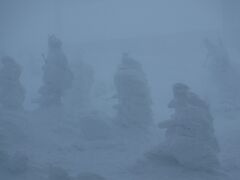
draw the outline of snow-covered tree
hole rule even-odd
[[[219,41],[215,43],[209,40],[210,39],[205,39],[204,43],[207,50],[208,65],[213,69],[214,69],[220,73],[225,72],[223,71],[228,71],[228,70],[231,66],[231,64],[228,52],[221,39],[217,40]]]
[[[2,107],[2,108],[10,110],[18,110],[23,108],[23,105],[25,97],[25,91],[20,81],[21,71],[21,67],[17,64],[13,58],[9,57],[5,57],[1,59],[2,67],[0,71],[0,103]]]
[[[49,37],[48,42],[48,53],[46,59],[44,56],[45,62],[43,68],[43,84],[39,91],[40,95],[39,101],[40,107],[45,107],[52,106],[61,105],[62,101],[62,98],[65,94],[68,89],[72,86],[73,76],[73,75],[68,64],[68,61],[65,55],[62,50],[62,42],[57,38],[53,35]]]
[[[66,170],[60,167],[51,167],[49,172],[48,179],[49,180],[105,180],[105,178],[97,174],[89,172],[84,172],[79,174],[78,176],[74,177],[69,174]]]
[[[107,180],[105,178],[97,174],[93,173],[82,173],[78,175],[76,179],[77,180]]]
[[[121,125],[126,127],[130,127],[147,128],[152,122],[152,112],[151,108],[152,102],[149,89],[147,80],[144,72],[140,63],[133,59],[127,54],[123,54],[122,61],[118,68],[116,75],[114,80],[117,93],[118,104],[116,105],[117,113],[117,122]]]
[[[97,111],[93,111],[91,112],[87,112],[84,116],[84,113],[81,117],[81,121],[80,125],[81,125],[80,129],[81,131],[81,135],[87,140],[93,140],[91,141],[98,140],[106,140],[110,138],[111,138],[111,129],[108,123],[111,119],[105,114],[102,112]]]
[[[51,167],[49,171],[48,180],[71,180],[73,179],[65,169],[58,167]]]
[[[29,162],[29,160],[27,156],[23,154],[19,153],[16,153],[12,156],[11,156],[6,164],[6,167],[10,174],[11,173],[13,175],[17,175],[22,174],[28,171],[29,167],[30,167]]]
[[[2,133],[3,127],[0,127],[0,171],[2,171],[5,167],[9,160],[9,156],[7,152],[6,153],[5,144],[4,134]]]
[[[218,156],[219,148],[218,143],[214,134],[213,122],[213,118],[210,113],[208,105],[195,94],[191,92],[188,86],[184,84],[178,83],[173,86],[174,99],[170,103],[168,107],[174,109],[174,113],[169,120],[166,121],[159,124],[159,127],[166,129],[166,141],[163,146],[168,155],[173,157],[181,164],[188,167],[192,168],[208,170],[216,170],[219,166]]]
[[[221,99],[221,103],[228,104],[228,106],[232,106],[232,108],[236,108],[239,107],[240,93],[239,94],[240,88],[240,83],[238,83],[238,80],[240,76],[239,72],[238,74],[237,66],[235,66],[231,60],[227,49],[224,45],[222,41],[220,39],[218,43],[214,43],[207,39],[205,42],[205,46],[208,52],[207,56],[208,60],[208,66],[210,74],[212,80],[211,84],[214,84],[218,91],[219,96],[218,99]]]
[[[228,43],[230,46],[238,50],[239,52],[240,46],[240,24],[239,20],[240,16],[240,2],[237,0],[222,0],[222,23],[223,32],[224,38]]]
[[[84,110],[90,106],[91,100],[91,94],[94,81],[94,72],[92,67],[88,64],[82,61],[77,61],[77,62],[73,64],[74,80],[72,88],[69,92],[64,101],[71,110],[78,112]]]

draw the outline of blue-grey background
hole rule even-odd
[[[217,137],[223,147],[220,156],[223,162],[223,169],[229,174],[219,178],[227,179],[229,178],[238,179],[239,175],[240,161],[239,145],[237,140],[240,135],[239,130],[239,111],[225,111],[220,99],[223,95],[219,89],[219,83],[226,86],[223,81],[218,82],[213,78],[212,71],[204,42],[206,38],[216,43],[220,38],[229,53],[229,58],[233,66],[240,72],[239,60],[240,56],[240,3],[236,0],[105,0],[0,0],[0,56],[12,56],[22,68],[21,80],[26,90],[26,98],[24,104],[27,113],[26,120],[19,121],[19,116],[12,118],[13,122],[18,122],[15,126],[24,131],[23,136],[28,140],[19,141],[14,145],[10,145],[9,152],[20,151],[28,156],[32,164],[29,175],[24,176],[25,180],[34,178],[39,179],[46,179],[47,169],[53,164],[66,169],[73,176],[81,172],[93,172],[102,174],[110,179],[133,179],[137,177],[136,172],[130,173],[124,169],[134,163],[137,159],[141,159],[143,153],[159,142],[164,138],[164,132],[157,129],[153,130],[150,142],[138,142],[124,137],[120,140],[100,141],[89,142],[83,138],[77,128],[76,123],[85,113],[83,109],[95,110],[104,114],[102,118],[109,123],[115,114],[113,97],[115,93],[113,80],[117,67],[121,59],[122,53],[127,52],[142,64],[148,80],[153,102],[153,110],[154,120],[156,124],[169,118],[171,111],[166,107],[172,97],[172,85],[177,82],[185,83],[204,100],[209,103],[214,117],[214,123]],[[59,117],[52,112],[39,112],[37,104],[33,103],[34,99],[38,97],[38,90],[42,84],[42,68],[44,61],[41,54],[47,54],[47,37],[53,33],[62,40],[64,52],[75,75],[76,83],[79,76],[83,74],[78,67],[82,67],[82,63],[89,65],[94,73],[94,82],[86,109],[73,103],[74,99],[79,95],[77,90],[69,91],[64,100],[65,113]],[[158,171],[162,167],[154,167],[141,176],[144,180],[167,179],[171,180],[180,179],[213,179],[212,175],[207,175],[196,172],[180,173],[176,167],[165,167]],[[48,126],[54,126],[57,122],[57,134],[52,135],[52,129]],[[231,80],[237,84],[240,76],[235,75]],[[22,178],[3,174],[0,179],[5,176],[10,179]],[[101,98],[96,94],[103,90]]]

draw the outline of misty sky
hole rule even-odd
[[[214,30],[219,27],[219,21],[217,13],[217,4],[215,1],[199,0],[114,0],[65,0],[59,1],[55,0],[0,0],[2,25],[6,41],[10,38],[21,41],[23,38],[34,41],[45,36],[50,33],[59,33],[64,38],[79,41],[87,41],[91,40],[145,36],[153,36],[164,33],[170,33],[181,32]]]

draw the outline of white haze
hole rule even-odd
[[[239,135],[239,112],[238,95],[240,72],[239,55],[239,25],[237,20],[240,15],[231,11],[238,12],[240,8],[239,3],[234,0],[227,1],[223,0],[170,0],[0,0],[0,57],[11,56],[22,68],[22,75],[20,79],[26,91],[26,97],[24,103],[24,112],[12,114],[3,110],[1,119],[9,119],[16,123],[13,128],[7,123],[7,127],[0,135],[6,133],[6,140],[14,144],[5,147],[10,156],[19,151],[29,158],[30,167],[24,175],[19,175],[20,179],[28,180],[32,178],[53,180],[48,175],[65,171],[70,174],[69,178],[62,174],[60,180],[77,180],[78,174],[90,173],[92,180],[98,179],[92,173],[101,175],[109,179],[129,179],[154,180],[158,179],[169,180],[181,179],[188,180],[232,179],[236,180],[240,175],[238,171],[240,167],[240,146],[237,141]],[[219,156],[222,166],[220,170],[215,174],[192,170],[176,165],[149,163],[145,155],[165,140],[165,130],[158,129],[158,123],[171,118],[172,110],[168,108],[168,104],[173,98],[172,85],[179,82],[186,84],[203,100],[209,105],[214,121],[215,134],[222,150]],[[117,103],[116,95],[118,91],[115,80],[115,75],[119,68],[123,53],[127,53],[142,65],[146,78],[153,104],[152,108],[154,125],[147,136],[134,129],[123,130],[115,124],[117,117],[115,107]],[[63,107],[54,109],[41,109],[35,101],[40,97],[39,90],[45,83],[42,78],[44,74],[43,65],[48,53],[48,38],[53,34],[62,41],[62,49],[67,58],[69,66],[74,75],[73,87],[68,89],[63,99]],[[226,74],[217,72],[211,58],[223,56],[220,52],[209,53],[205,43],[208,38],[217,48],[220,39],[228,53],[231,65]],[[0,162],[0,176],[10,180],[19,178],[13,173],[5,173]],[[17,137],[19,132],[24,134],[21,142]],[[0,151],[5,148],[0,139]],[[52,165],[65,169],[51,169]],[[78,180],[88,180],[86,176],[81,179],[80,174]],[[9,127],[13,132],[6,132]]]

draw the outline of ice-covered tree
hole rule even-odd
[[[99,175],[94,173],[88,173],[90,172],[86,173],[82,173],[77,176],[76,180],[107,180],[105,178]]]
[[[73,69],[72,69],[74,73],[74,80],[72,88],[69,92],[64,101],[71,110],[78,112],[84,110],[85,110],[90,106],[91,102],[91,94],[94,81],[94,72],[92,67],[88,64],[82,61],[76,61],[73,65]]]
[[[20,81],[21,71],[22,71],[20,66],[16,63],[14,59],[10,57],[5,57],[1,59],[2,67],[0,71],[0,103],[2,107],[2,108],[10,110],[18,110],[23,108],[23,105],[25,97],[25,91]]]
[[[7,171],[13,175],[16,175],[23,174],[28,171],[30,166],[29,164],[29,160],[27,156],[23,154],[19,153],[16,153],[12,156],[11,156],[6,164]]]
[[[208,170],[216,170],[219,166],[218,155],[219,151],[219,147],[214,132],[213,123],[213,119],[210,113],[208,105],[195,94],[191,92],[188,86],[184,84],[178,83],[173,86],[174,99],[170,103],[168,107],[174,109],[174,113],[169,120],[166,121],[159,124],[159,127],[166,129],[166,141],[163,146],[168,155],[172,156],[174,158],[181,164],[188,167],[192,168]]]
[[[62,98],[65,94],[68,89],[72,86],[73,76],[73,75],[69,66],[68,61],[63,51],[62,50],[62,42],[57,38],[53,35],[48,38],[48,53],[46,58],[44,57],[45,63],[44,61],[43,72],[43,84],[39,91],[40,95],[39,101],[40,107],[44,107],[60,105],[62,104]]]
[[[5,143],[4,134],[2,132],[3,128],[1,126],[0,131],[0,171],[2,171],[5,167],[9,160],[9,157],[8,152],[7,154],[5,147],[6,149],[5,145],[6,147]]]
[[[222,25],[224,38],[228,43],[230,46],[238,50],[239,52],[240,46],[240,24],[239,20],[240,16],[240,2],[237,0],[223,0],[221,1],[222,5]]]
[[[152,102],[149,89],[147,80],[142,68],[141,64],[132,58],[127,54],[123,54],[121,63],[119,66],[114,80],[117,93],[118,104],[116,105],[117,113],[117,122],[121,125],[126,127],[130,127],[147,128],[152,122],[152,112],[151,108]]]
[[[65,169],[58,167],[51,167],[49,172],[48,179],[49,180],[105,180],[105,178],[97,174],[89,172],[83,172],[78,175],[79,176],[74,177],[69,174]]]
[[[58,167],[51,167],[49,171],[48,180],[71,180],[73,179],[65,169]]]
[[[210,76],[212,80],[211,84],[214,84],[219,93],[216,94],[219,94],[218,99],[220,99],[222,104],[223,103],[228,106],[232,106],[232,108],[236,108],[240,106],[239,104],[240,96],[239,92],[240,90],[240,83],[238,83],[238,80],[240,76],[239,72],[238,74],[237,66],[234,65],[230,58],[227,48],[226,48],[221,40],[218,41],[220,42],[215,43],[207,39],[205,42],[205,46],[207,50],[208,66]]]

